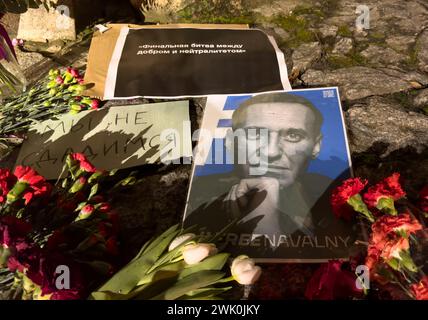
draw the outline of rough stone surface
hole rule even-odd
[[[69,8],[69,15],[65,14],[61,14],[60,10],[52,8],[48,11],[43,8],[35,9],[30,9],[25,13],[21,15],[18,32],[18,38],[31,41],[42,42],[50,41],[59,39],[66,40],[76,40],[76,28],[74,16],[74,6],[73,1],[67,0],[60,3],[68,8]]]
[[[370,45],[368,48],[361,52],[361,55],[368,60],[368,63],[373,64],[389,66],[394,65],[399,65],[407,59],[407,55],[402,54],[398,53],[392,49],[374,45]]]
[[[374,143],[382,143],[388,145],[384,153],[386,155],[393,151],[408,147],[412,147],[421,152],[428,144],[428,124],[427,117],[423,114],[407,111],[398,104],[390,101],[384,98],[375,97],[369,99],[366,105],[354,107],[350,108],[346,113],[347,121],[350,134],[350,147],[352,152],[366,152]]]
[[[340,38],[336,43],[332,51],[332,54],[337,55],[344,55],[348,53],[352,50],[353,46],[353,40],[350,38],[345,38],[347,37],[343,38]]]
[[[271,17],[278,14],[278,13],[287,14],[291,12],[296,6],[310,2],[306,0],[303,1],[299,0],[281,1],[283,0],[276,0],[274,1],[264,1],[265,3],[251,10],[254,12],[266,17]]]
[[[311,66],[314,61],[318,60],[321,56],[322,52],[320,44],[317,42],[312,42],[314,43],[309,43],[301,45],[294,51],[292,55],[293,67],[293,72],[303,72]]]
[[[414,101],[415,106],[419,107],[423,107],[428,108],[428,89],[424,89],[419,92],[415,98]]]
[[[369,96],[382,95],[408,90],[412,88],[421,81],[426,84],[428,80],[427,76],[417,74],[409,75],[400,71],[385,69],[377,69],[365,67],[350,67],[331,71],[309,70],[302,76],[303,83],[312,87],[321,86],[339,86],[343,100],[355,100],[364,98]]]
[[[35,52],[24,52],[18,49],[16,52],[18,62],[22,70],[24,70],[37,63],[43,60],[44,58],[42,54]]]
[[[332,25],[323,25],[319,27],[319,32],[322,38],[332,37],[336,37],[338,30],[338,26]]]
[[[425,29],[419,37],[416,44],[416,49],[415,49],[417,54],[418,64],[420,70],[428,73],[428,29]]]
[[[386,41],[387,45],[391,47],[394,50],[401,53],[407,53],[412,45],[415,43],[415,37],[413,36],[394,36],[386,39]]]

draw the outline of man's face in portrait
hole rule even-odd
[[[271,103],[257,103],[252,105],[248,105],[237,113],[233,120],[233,129],[244,129],[247,133],[247,142],[252,139],[257,139],[261,136],[258,134],[248,135],[249,129],[258,133],[263,129],[267,129],[268,135],[268,146],[263,146],[258,143],[247,143],[248,160],[246,164],[242,164],[236,165],[241,178],[258,178],[250,175],[250,168],[266,165],[268,171],[262,176],[276,178],[279,183],[280,188],[286,188],[293,184],[301,174],[305,172],[310,160],[318,156],[321,145],[321,135],[315,114],[310,108],[302,104],[287,102],[273,102]],[[256,159],[267,159],[267,164],[260,163],[253,165]],[[263,152],[264,157],[260,157]]]

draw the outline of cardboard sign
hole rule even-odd
[[[349,251],[356,237],[351,225],[335,217],[330,207],[330,196],[333,188],[352,175],[350,157],[339,95],[337,88],[323,88],[240,96],[217,96],[208,98],[201,129],[205,132],[195,151],[195,160],[184,220],[184,227],[197,225],[201,234],[214,234],[221,231],[236,219],[236,224],[231,227],[224,236],[228,252],[235,254],[246,254],[260,261],[269,262],[322,262],[331,259],[343,259],[349,257]]]
[[[260,30],[248,29],[164,28],[133,28],[123,27],[117,39],[106,76],[103,99],[129,99],[137,97],[164,98],[196,97],[219,94],[244,94],[280,90],[291,90],[287,74],[287,70],[283,54],[279,49],[273,38],[268,36]]]
[[[107,24],[106,26],[108,30],[104,32],[99,31],[95,31],[92,38],[90,48],[88,54],[88,61],[85,74],[85,83],[91,83],[92,86],[85,91],[85,95],[100,98],[104,97],[105,83],[108,71],[109,65],[113,55],[117,40],[123,27],[136,28],[158,29],[163,28],[202,28],[231,29],[248,29],[248,25],[218,24],[176,24],[154,25],[117,24]]]
[[[77,115],[65,115],[56,120],[49,120],[33,126],[29,129],[28,136],[21,149],[17,161],[17,165],[25,165],[34,167],[37,171],[48,179],[55,179],[59,177],[67,154],[74,152],[84,153],[96,167],[107,170],[119,168],[126,168],[149,163],[155,163],[162,159],[162,161],[174,160],[181,157],[190,157],[192,153],[190,124],[188,108],[188,100],[172,102],[114,107],[92,111],[81,112]]]

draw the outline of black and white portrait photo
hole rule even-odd
[[[222,238],[232,253],[234,248],[260,260],[273,261],[321,261],[334,258],[346,257],[354,239],[351,227],[336,218],[331,211],[329,199],[331,191],[341,180],[351,176],[349,154],[337,88],[328,88],[266,93],[252,96],[226,97],[214,97],[208,99],[200,134],[200,141],[212,140],[207,149],[197,151],[184,222],[184,226],[197,225],[200,233],[215,234],[229,227]]]

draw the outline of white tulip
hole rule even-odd
[[[234,259],[231,266],[231,272],[234,279],[239,283],[243,285],[249,285],[254,284],[258,280],[260,276],[262,271],[260,267],[255,265],[255,262],[247,256],[241,255]]]
[[[185,246],[182,251],[183,257],[185,262],[190,265],[199,263],[200,262],[208,256],[216,254],[218,251],[215,245],[214,244],[206,243],[200,243],[198,244],[190,244]]]
[[[195,237],[196,237],[196,235],[192,233],[187,233],[177,237],[171,242],[169,246],[168,251],[172,251],[173,250],[179,246],[192,239]]]

